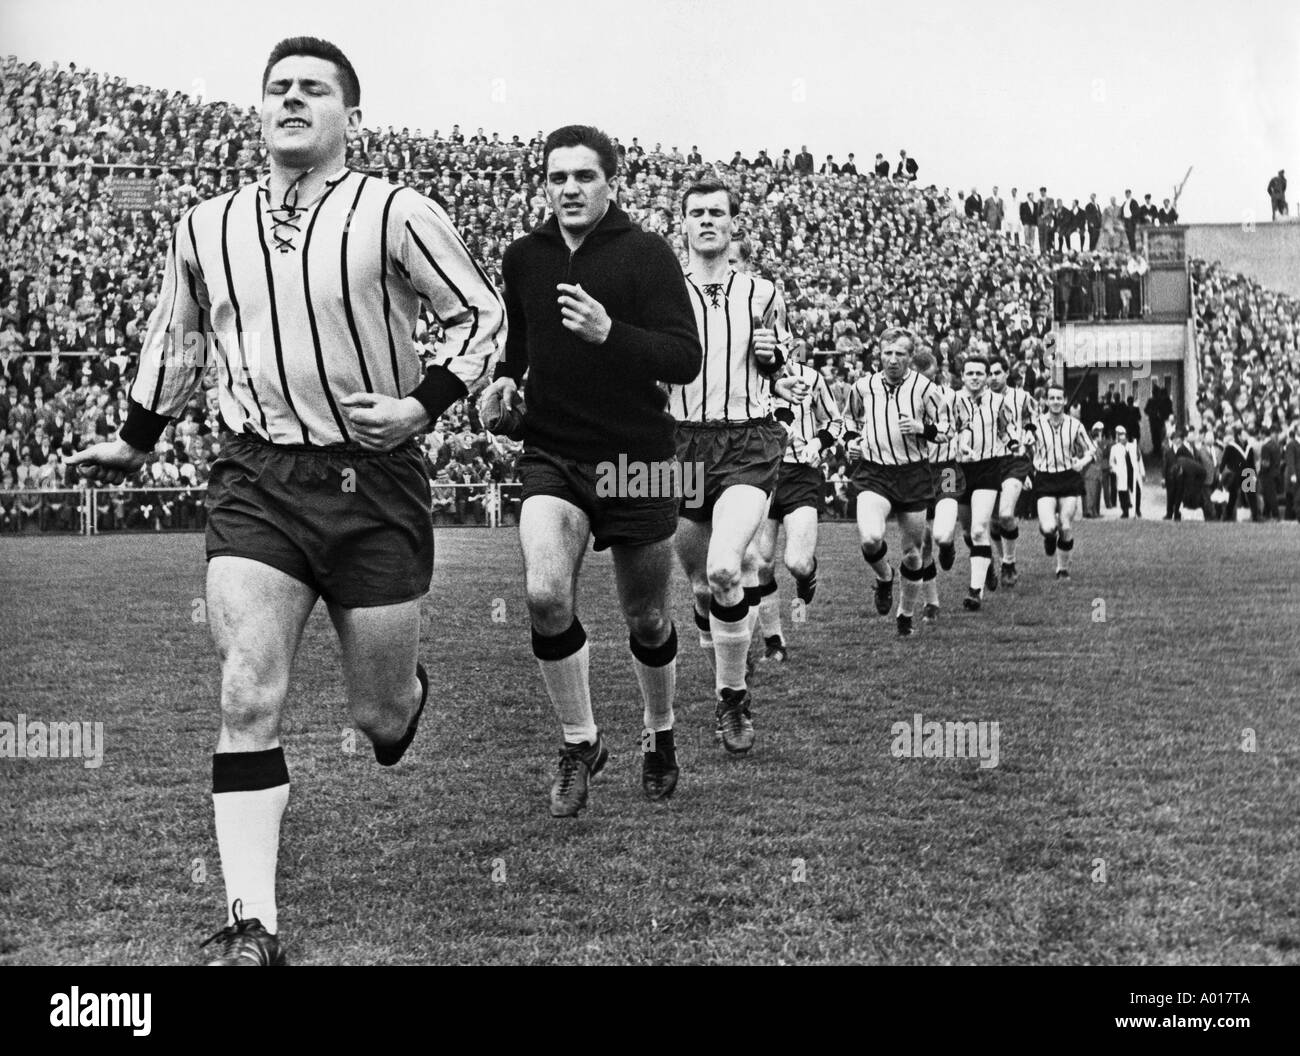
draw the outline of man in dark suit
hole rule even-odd
[[[874,173],[877,177],[884,178],[888,178],[890,174],[890,165],[888,161],[884,159],[882,153],[877,153],[874,164]]]
[[[972,190],[965,200],[964,207],[965,216],[969,219],[980,219],[982,215],[983,200],[975,189]]]
[[[838,175],[840,170],[838,165],[833,162],[833,155],[828,154],[825,161],[819,171],[820,175],[827,176]]]
[[[1088,237],[1088,248],[1091,252],[1096,249],[1100,233],[1102,218],[1101,210],[1096,201],[1096,194],[1092,193],[1088,205],[1084,207],[1083,213]]]
[[[1036,252],[1041,252],[1038,241],[1037,230],[1040,208],[1034,197],[1033,192],[1028,192],[1026,199],[1020,206],[1019,218],[1024,230],[1024,240],[1027,245]]]
[[[840,173],[846,175],[851,175],[855,177],[859,174],[854,161],[855,154],[849,152],[847,161],[840,169]]]
[[[794,164],[795,172],[799,175],[804,176],[813,174],[814,164],[813,156],[809,153],[806,145],[803,145],[800,153],[796,156]]]
[[[1130,252],[1136,252],[1136,232],[1139,221],[1140,208],[1136,200],[1132,198],[1131,189],[1125,189],[1125,199],[1121,207],[1121,216],[1129,246]]]
[[[1285,498],[1286,518],[1300,520],[1300,422],[1294,422],[1291,427],[1289,439],[1285,445],[1283,459],[1283,486]]]
[[[903,178],[910,182],[914,182],[917,178],[918,170],[918,165],[915,159],[908,156],[906,150],[900,150],[900,159],[896,170],[894,174],[896,178]]]
[[[1166,507],[1165,520],[1181,521],[1182,488],[1181,484],[1182,468],[1179,460],[1177,447],[1180,439],[1179,433],[1176,429],[1171,443],[1165,447],[1163,454],[1163,474],[1166,493]]]
[[[1280,425],[1274,424],[1267,439],[1260,449],[1259,462],[1259,491],[1263,520],[1278,520],[1280,511],[1279,497],[1285,494],[1285,482],[1283,448],[1281,440],[1282,432]]]
[[[1162,206],[1158,211],[1157,216],[1157,220],[1161,226],[1166,226],[1173,225],[1178,223],[1178,215],[1177,211],[1170,203],[1170,199],[1164,199]]]
[[[1040,247],[1044,253],[1050,253],[1055,247],[1054,237],[1056,228],[1056,217],[1057,203],[1051,198],[1047,196],[1046,187],[1040,187],[1040,193],[1038,223]]]
[[[1063,210],[1058,217],[1058,224],[1062,233],[1062,242],[1063,248],[1068,249],[1072,248],[1070,244],[1072,236],[1077,232],[1079,236],[1079,247],[1081,251],[1084,247],[1084,212],[1076,198],[1068,210]]]
[[[687,164],[693,166],[703,164],[703,160],[702,155],[699,151],[698,146],[693,145],[690,152],[687,156]]]

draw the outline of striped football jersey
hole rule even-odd
[[[1035,470],[1046,473],[1058,473],[1073,470],[1078,460],[1095,452],[1095,446],[1086,429],[1079,420],[1064,413],[1058,423],[1053,421],[1051,414],[1040,414],[1036,420],[1037,438],[1033,455]]]
[[[973,462],[1002,457],[1008,453],[1009,445],[1017,440],[1013,422],[1011,405],[1007,400],[986,388],[978,397],[973,397],[963,388],[954,398],[954,421],[959,443],[967,444],[973,450],[970,456],[959,454],[959,462]]]
[[[794,415],[791,431],[791,441],[786,450],[783,462],[816,464],[818,460],[813,454],[812,442],[818,440],[822,451],[833,445],[844,434],[844,420],[840,410],[823,377],[816,369],[806,364],[789,363],[784,375],[804,380],[809,386],[809,392],[801,402],[789,405]],[[786,404],[778,398],[778,408]]]
[[[776,284],[761,277],[729,271],[725,283],[703,284],[689,271],[685,276],[703,352],[701,371],[691,383],[669,385],[668,411],[681,422],[725,421],[740,422],[767,417],[774,410],[770,378],[759,370],[753,351],[753,332],[759,328],[775,329],[781,354],[787,356],[792,340],[786,321],[786,307]]]
[[[849,430],[860,434],[861,457],[870,462],[883,465],[899,465],[928,461],[929,442],[924,435],[903,432],[900,422],[903,415],[936,427],[938,437],[946,437],[950,430],[948,412],[940,386],[910,368],[898,386],[888,384],[882,371],[859,378],[850,391],[845,414]]]
[[[421,304],[432,312],[444,334],[433,350],[433,363],[449,371],[472,392],[486,382],[505,337],[505,309],[497,290],[471,256],[443,209],[416,191],[345,169],[329,179],[318,200],[300,208],[272,202],[268,177],[198,204],[183,216],[173,231],[159,303],[151,316],[130,398],[158,416],[178,417],[198,388],[210,358],[215,355],[221,416],[229,428],[276,443],[323,445],[354,441],[339,403],[348,394],[366,392],[401,398],[412,394],[426,374],[413,334]]]
[[[954,430],[950,430],[949,434],[946,438],[942,437],[928,445],[929,460],[934,463],[950,462],[957,461],[959,457],[957,436]],[[956,394],[953,389],[941,386],[940,391],[945,407],[947,416],[950,423],[956,421],[953,409]]]

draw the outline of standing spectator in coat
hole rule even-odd
[[[1102,211],[1096,200],[1096,194],[1092,193],[1088,205],[1084,207],[1084,220],[1087,230],[1089,251],[1096,251],[1102,225]]]
[[[1165,446],[1163,454],[1163,477],[1166,494],[1166,507],[1165,520],[1181,520],[1182,482],[1182,469],[1177,452],[1179,436],[1176,430],[1170,444]]]
[[[801,148],[801,152],[796,156],[794,164],[795,172],[799,175],[803,176],[812,175],[815,162],[805,143]]]
[[[1143,465],[1136,441],[1129,439],[1126,429],[1122,426],[1115,429],[1115,440],[1109,452],[1109,463],[1116,482],[1116,491],[1123,519],[1129,518],[1131,508],[1136,518],[1141,516],[1141,501]]]
[[[1013,244],[1023,244],[1023,230],[1021,216],[1022,204],[1018,198],[1018,189],[1013,187],[1010,193],[1010,201],[1006,203],[1003,217],[1007,218],[1006,229],[1007,238]]]
[[[1104,424],[1097,420],[1090,428],[1090,434],[1094,447],[1092,459],[1083,471],[1084,486],[1083,517],[1090,519],[1101,517],[1101,504],[1104,478],[1108,465],[1109,444],[1104,440]]]
[[[1056,226],[1056,220],[1057,202],[1047,195],[1046,187],[1041,187],[1040,192],[1038,222],[1038,229],[1040,252],[1049,253],[1055,248],[1054,238]]]
[[[1253,492],[1256,481],[1244,473],[1248,467],[1249,453],[1248,444],[1243,430],[1239,425],[1225,442],[1218,467],[1218,480],[1227,493],[1226,505],[1222,513],[1222,519],[1235,523],[1237,506],[1241,496],[1244,481]]]
[[[983,201],[977,190],[973,189],[964,201],[964,210],[965,216],[969,219],[980,219],[982,215]]]
[[[1286,518],[1300,520],[1300,420],[1293,422],[1290,431],[1290,437],[1285,446],[1283,460],[1283,477],[1286,506]]]
[[[1267,186],[1267,192],[1269,196],[1272,212],[1272,219],[1276,220],[1279,215],[1288,216],[1288,206],[1286,198],[1287,183],[1284,170],[1279,170],[1278,174],[1270,180]]]
[[[989,197],[984,200],[983,207],[983,220],[993,233],[1001,230],[1004,213],[1004,205],[998,191],[998,187],[994,186]]]
[[[1133,199],[1131,189],[1125,189],[1125,199],[1120,208],[1120,217],[1122,221],[1130,252],[1136,252],[1136,232],[1140,217],[1140,207],[1135,199]]]
[[[1025,245],[1035,253],[1041,252],[1038,237],[1038,225],[1040,206],[1035,201],[1034,194],[1031,190],[1027,195],[1026,200],[1020,205],[1019,216]]]
[[[894,175],[909,182],[915,182],[918,175],[918,164],[915,159],[908,156],[906,150],[900,150],[900,159]]]
[[[1280,511],[1279,497],[1284,493],[1285,483],[1281,426],[1275,423],[1269,433],[1259,452],[1259,490],[1262,518],[1266,520],[1278,520]]]
[[[882,153],[876,153],[873,171],[876,176],[882,178],[888,178],[890,174],[890,163],[884,158]]]

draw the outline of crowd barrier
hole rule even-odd
[[[0,535],[63,534],[97,535],[125,533],[202,531],[206,526],[206,486],[181,487],[112,487],[65,489],[0,489]],[[490,484],[443,484],[433,481],[431,510],[435,526],[467,526],[496,527],[517,525],[522,498],[520,483]],[[842,495],[827,500],[821,516],[828,520],[853,519],[853,504]]]

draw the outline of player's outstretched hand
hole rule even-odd
[[[784,376],[774,381],[773,388],[776,395],[787,402],[794,404],[801,403],[807,396],[810,390],[809,384],[801,378],[789,376]]]
[[[415,397],[396,398],[376,393],[358,392],[343,397],[339,403],[353,438],[367,450],[390,451],[429,426],[428,411]]]
[[[121,439],[115,439],[96,444],[69,457],[65,464],[70,467],[74,467],[81,478],[93,484],[118,484],[141,469],[147,460],[147,452],[140,451]]]
[[[599,345],[606,341],[613,323],[602,305],[576,284],[558,284],[556,288],[560,294],[558,301],[561,308],[563,325],[587,342]]]

